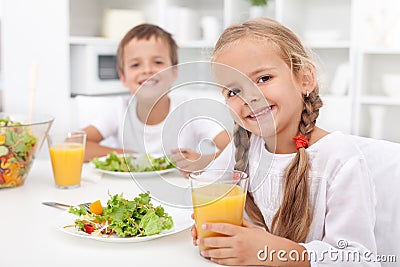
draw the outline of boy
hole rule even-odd
[[[161,156],[172,152],[173,159],[184,173],[204,168],[216,155],[201,155],[194,151],[204,139],[211,140],[221,152],[230,141],[228,132],[210,121],[195,121],[186,127],[189,109],[183,102],[167,94],[172,84],[177,78],[177,68],[178,60],[176,43],[170,34],[158,26],[150,24],[141,24],[131,29],[120,42],[117,53],[117,66],[121,81],[130,91],[134,96],[130,103],[125,99],[121,99],[121,110],[117,112],[105,112],[100,119],[84,129],[87,134],[87,142],[85,156],[86,162],[97,156],[103,156],[113,151],[120,153],[128,151],[133,151],[141,154],[148,153]],[[117,136],[119,149],[103,146],[99,144],[103,139],[111,136]],[[171,126],[170,121],[174,122],[174,126]]]

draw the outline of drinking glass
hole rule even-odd
[[[51,134],[47,137],[55,184],[58,188],[67,189],[75,188],[80,186],[82,167],[84,160],[84,155],[86,140],[86,133],[81,131],[71,132],[63,134]]]
[[[222,170],[214,170],[213,169],[190,173],[189,177],[192,195],[192,200],[194,212],[195,223],[197,234],[199,238],[218,236],[218,234],[213,232],[202,229],[202,225],[207,222],[222,223],[228,223],[236,225],[242,225],[244,208],[248,184],[248,175],[242,171]],[[200,251],[208,248],[200,246]]]

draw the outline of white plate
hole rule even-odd
[[[90,161],[90,166],[91,166],[97,171],[101,173],[118,177],[129,178],[133,177],[136,178],[147,177],[152,176],[156,176],[174,171],[177,168],[173,168],[157,171],[135,172],[121,172],[104,170],[96,168],[94,164]],[[105,156],[103,157],[99,157],[98,159],[102,161],[106,161],[104,160],[109,156]]]
[[[114,176],[119,177],[129,178],[133,176],[135,178],[147,177],[152,176],[156,176],[174,171],[177,168],[172,168],[164,170],[157,171],[137,172],[122,172],[110,171],[99,169],[98,169],[93,166],[94,169],[99,172],[102,173]]]
[[[172,217],[174,224],[173,228],[169,230],[165,230],[158,234],[150,236],[136,237],[120,237],[113,235],[109,237],[105,236],[93,236],[84,232],[78,230],[73,227],[66,227],[64,226],[74,225],[74,223],[77,218],[77,216],[66,211],[62,212],[56,221],[56,227],[63,232],[71,235],[105,242],[121,243],[142,242],[170,235],[175,234],[189,228],[193,225],[193,221],[191,218],[192,211],[187,209],[181,209],[168,207],[164,206],[165,211]]]

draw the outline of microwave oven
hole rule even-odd
[[[83,95],[92,96],[109,95],[124,94],[128,94],[129,90],[122,85],[117,70],[117,59],[116,55],[117,49],[117,45],[111,44],[104,44],[100,45],[94,44],[70,44],[70,66],[71,96]]]

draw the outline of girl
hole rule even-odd
[[[365,159],[350,137],[337,132],[329,133],[317,127],[316,122],[322,102],[319,96],[315,67],[298,37],[286,27],[270,19],[258,19],[230,27],[223,32],[216,45],[213,56],[213,62],[218,63],[217,80],[222,85],[227,104],[231,110],[236,124],[234,133],[235,159],[233,168],[248,172],[251,180],[246,204],[246,212],[253,222],[244,221],[242,226],[219,223],[205,223],[202,228],[224,236],[197,239],[196,230],[191,231],[195,244],[211,248],[200,252],[203,256],[223,265],[314,266],[322,264],[375,266],[371,258],[376,251],[374,232],[375,214],[374,210],[375,198],[372,181],[369,176]],[[258,88],[258,94],[239,77],[245,74]],[[237,75],[222,75],[221,64],[230,70],[237,70]],[[218,161],[222,161],[227,155],[221,155],[212,167],[218,166]]]

